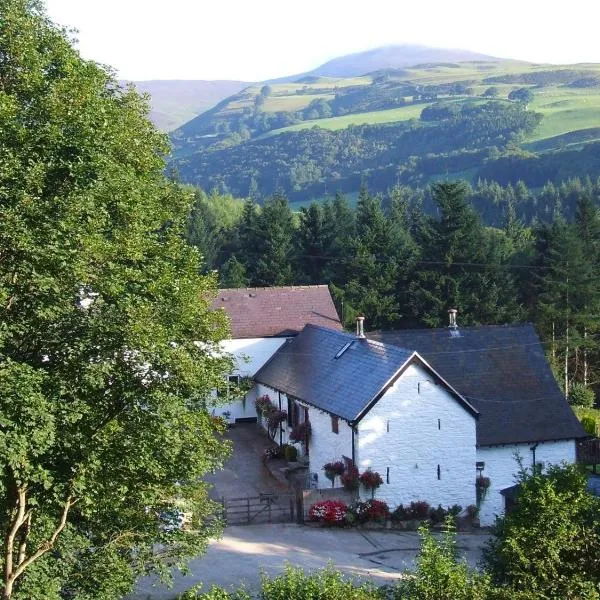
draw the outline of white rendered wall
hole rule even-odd
[[[224,352],[233,355],[236,365],[232,375],[247,376],[251,377],[266,363],[288,338],[282,337],[272,338],[232,339],[223,341],[221,345]],[[256,413],[254,405],[254,401],[257,396],[255,390],[251,390],[246,396],[246,401],[238,400],[228,403],[215,403],[214,414],[221,415],[227,410],[230,414],[230,421],[243,418],[256,418]]]
[[[476,419],[441,385],[434,383],[431,375],[419,365],[411,365],[358,424],[358,435],[355,439],[357,465],[362,473],[368,467],[382,475],[384,483],[376,492],[376,498],[384,500],[392,507],[423,499],[433,506],[440,504],[445,507],[458,504],[464,508],[475,503]],[[390,471],[389,485],[386,481],[387,467]],[[361,496],[370,497],[369,493],[361,489]],[[441,479],[436,471],[439,464]]]
[[[515,477],[520,469],[514,455],[518,454],[522,458],[524,467],[530,469],[533,464],[533,455],[531,448],[534,443],[503,446],[481,447],[477,449],[477,461],[483,461],[485,465],[482,475],[490,479],[490,487],[480,507],[480,520],[482,525],[488,526],[493,524],[496,516],[504,513],[504,498],[501,494],[500,490],[516,485]],[[559,464],[564,461],[573,464],[576,460],[576,449],[574,440],[552,442],[539,442],[535,452],[536,463],[543,463],[544,467],[554,464]]]
[[[331,481],[324,476],[323,466],[328,462],[341,461],[343,456],[352,459],[352,431],[347,422],[341,419],[338,420],[338,434],[332,433],[332,426],[331,415],[309,406],[309,420],[311,424],[311,434],[309,448],[309,471],[318,475],[317,488],[324,488],[331,487]],[[340,479],[336,478],[336,487],[341,487]]]

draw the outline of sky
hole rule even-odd
[[[134,80],[163,79],[229,79],[257,81],[308,71],[337,56],[391,44],[414,43],[438,47],[467,49],[495,56],[550,63],[600,62],[597,25],[600,14],[600,3],[596,0],[572,0],[565,2],[538,0],[420,0],[303,0],[297,3],[285,0],[79,0],[47,0],[48,14],[59,24],[77,29],[78,48],[84,57],[114,67],[120,78]]]

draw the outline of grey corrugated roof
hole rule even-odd
[[[265,366],[254,376],[255,380],[351,422],[357,420],[398,371],[415,353],[410,350],[365,339],[359,340],[355,336],[319,326],[307,325],[297,337],[283,345]],[[348,349],[336,360],[335,355],[350,342]],[[464,405],[467,410],[474,412],[471,407]],[[459,396],[458,401],[465,402]]]
[[[578,438],[587,436],[564,397],[555,380],[534,327],[530,324],[523,325],[489,326],[459,328],[459,337],[452,337],[448,328],[439,329],[382,331],[368,334],[371,339],[416,350],[436,371],[480,412],[477,428],[478,445],[490,445]]]

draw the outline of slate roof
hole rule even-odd
[[[328,288],[325,284],[316,286],[303,286],[221,289],[212,307],[225,309],[230,317],[232,330],[232,339],[246,338],[277,337],[296,335],[307,324],[315,324],[341,330],[342,327]]]
[[[360,340],[355,336],[319,326],[307,325],[298,336],[282,346],[253,378],[259,382],[351,422],[356,421],[400,369],[415,355],[414,351],[365,339]],[[347,345],[347,349],[337,358],[334,357]],[[466,405],[467,410],[476,414],[472,407]],[[460,402],[466,404],[459,395],[455,394]]]
[[[477,428],[477,445],[491,445],[579,438],[587,436],[569,406],[555,380],[545,356],[543,347],[532,324],[458,328],[459,336],[454,338],[448,328],[417,330],[382,331],[368,334],[370,338],[390,344],[415,349],[436,371],[480,412]]]

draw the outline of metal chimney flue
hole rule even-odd
[[[365,317],[363,316],[358,316],[356,319],[356,335],[358,339],[365,339],[364,328],[364,323]]]
[[[457,329],[458,328],[457,321],[457,315],[458,311],[455,309],[450,309],[448,310],[449,318],[449,328],[453,329]]]

